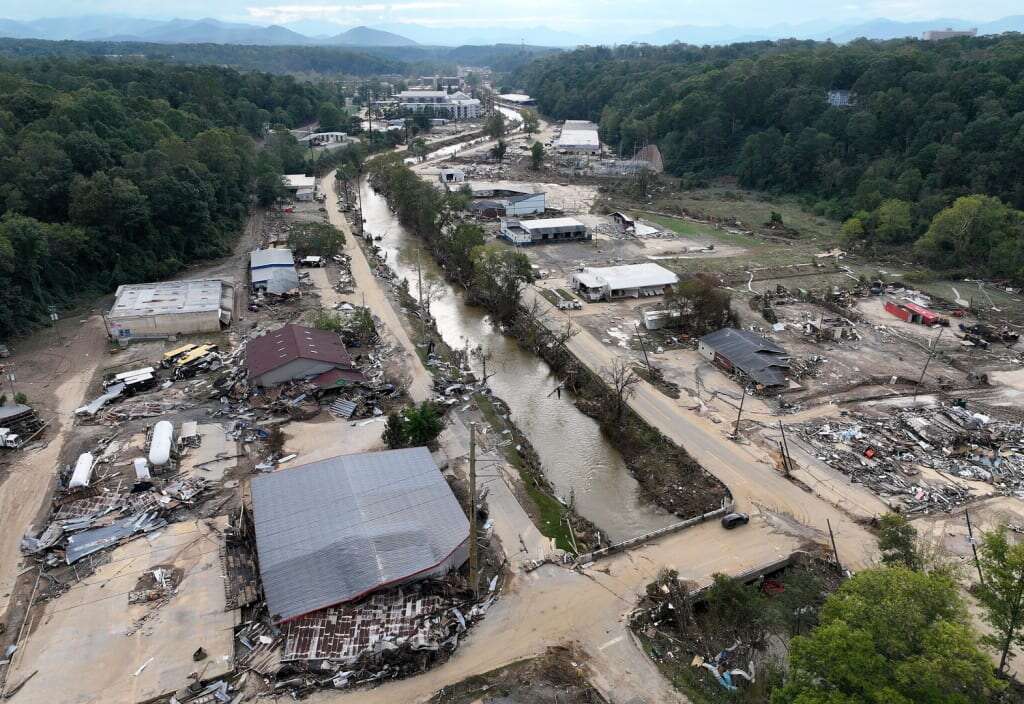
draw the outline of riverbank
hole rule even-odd
[[[473,393],[472,400],[478,420],[488,425],[490,437],[502,438],[499,446],[495,448],[519,477],[513,488],[515,496],[541,534],[554,540],[559,549],[576,554],[587,552],[608,543],[607,533],[576,512],[573,499],[563,500],[545,475],[540,458],[527,437],[515,423],[508,405],[488,390],[484,379],[484,390]],[[453,349],[444,339],[437,327],[435,319],[425,312],[418,301],[401,281],[393,281],[392,285],[382,287],[396,309],[404,313],[399,318],[425,366],[434,373],[436,387],[440,372],[452,378],[441,381],[440,386],[463,382],[469,373],[465,350]],[[359,236],[358,242],[374,269],[386,268],[397,276],[381,256],[380,249],[370,241]]]
[[[566,387],[573,395],[579,410],[598,421],[605,435],[622,455],[629,470],[638,482],[647,498],[680,518],[687,518],[715,510],[731,498],[726,486],[708,472],[683,449],[641,418],[628,404],[620,401],[604,379],[572,353],[566,344],[574,333],[570,326],[556,333],[537,318],[536,310],[521,305],[519,314],[510,332],[528,349],[542,358],[563,378]]]

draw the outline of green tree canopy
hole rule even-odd
[[[784,686],[773,693],[772,704],[973,704],[989,701],[1000,687],[988,657],[979,650],[976,634],[972,631],[956,582],[946,572],[922,573],[899,567],[868,569],[852,577],[827,599],[820,615],[820,624],[807,636],[796,636],[791,643],[789,676]]]

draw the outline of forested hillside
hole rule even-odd
[[[0,56],[21,58],[55,56],[71,58],[118,56],[130,61],[134,57],[172,63],[227,66],[244,70],[263,71],[282,74],[298,74],[302,73],[365,76],[393,73],[406,73],[412,71],[406,63],[388,55],[385,51],[372,55],[366,51],[343,47],[263,46],[222,44],[167,44],[131,41],[125,42],[99,41],[55,41],[0,38]]]
[[[257,177],[270,180],[282,167],[273,150],[256,153],[254,140],[265,122],[293,125],[313,119],[322,101],[318,89],[286,77],[239,73],[226,69],[98,61],[44,60],[0,63],[0,339],[46,316],[48,305],[64,305],[82,296],[110,291],[121,283],[146,281],[170,275],[192,261],[225,253],[250,203]]]
[[[934,233],[916,249],[933,266],[1024,279],[1024,250],[1018,211],[987,213],[994,200],[973,201],[1001,228],[970,248],[949,239],[954,235],[929,232],[934,216],[962,196],[977,194],[995,197],[1014,209],[1024,208],[1024,35],[930,42],[907,40],[880,43],[861,41],[843,46],[811,42],[767,42],[704,48],[681,45],[658,47],[585,48],[536,61],[520,71],[516,79],[537,99],[542,112],[557,119],[576,118],[598,120],[604,140],[628,153],[649,140],[660,146],[668,172],[677,175],[735,175],[743,186],[801,194],[817,212],[844,219],[856,216],[846,233],[873,246],[906,246]],[[852,90],[853,106],[836,108],[825,100],[829,90]],[[981,251],[983,260],[960,261]]]

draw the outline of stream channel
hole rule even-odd
[[[530,441],[539,456],[546,476],[565,501],[573,494],[578,512],[594,523],[614,541],[626,539],[673,523],[676,518],[640,497],[639,486],[626,467],[620,454],[604,438],[597,423],[576,408],[568,391],[559,396],[552,392],[560,382],[543,360],[521,348],[516,340],[501,333],[484,310],[464,304],[461,292],[444,280],[440,269],[421,240],[407,231],[399,222],[382,195],[375,192],[363,178],[360,187],[366,234],[382,238],[375,243],[387,254],[386,264],[401,278],[409,279],[412,296],[417,296],[417,260],[425,277],[434,277],[445,283],[443,296],[431,304],[431,311],[443,340],[452,348],[482,347],[492,354],[488,363],[489,387],[510,407],[513,420]]]

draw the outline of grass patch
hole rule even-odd
[[[538,290],[543,297],[550,303],[557,306],[557,305],[560,300],[559,294],[549,289],[542,288],[538,288]]]
[[[572,542],[568,528],[562,518],[565,507],[553,496],[540,486],[534,472],[519,452],[511,444],[501,448],[505,460],[516,469],[533,506],[528,511],[541,533],[547,537],[555,539],[557,547],[573,553]],[[477,393],[474,398],[484,417],[491,426],[498,433],[511,428],[497,412],[489,397]]]

